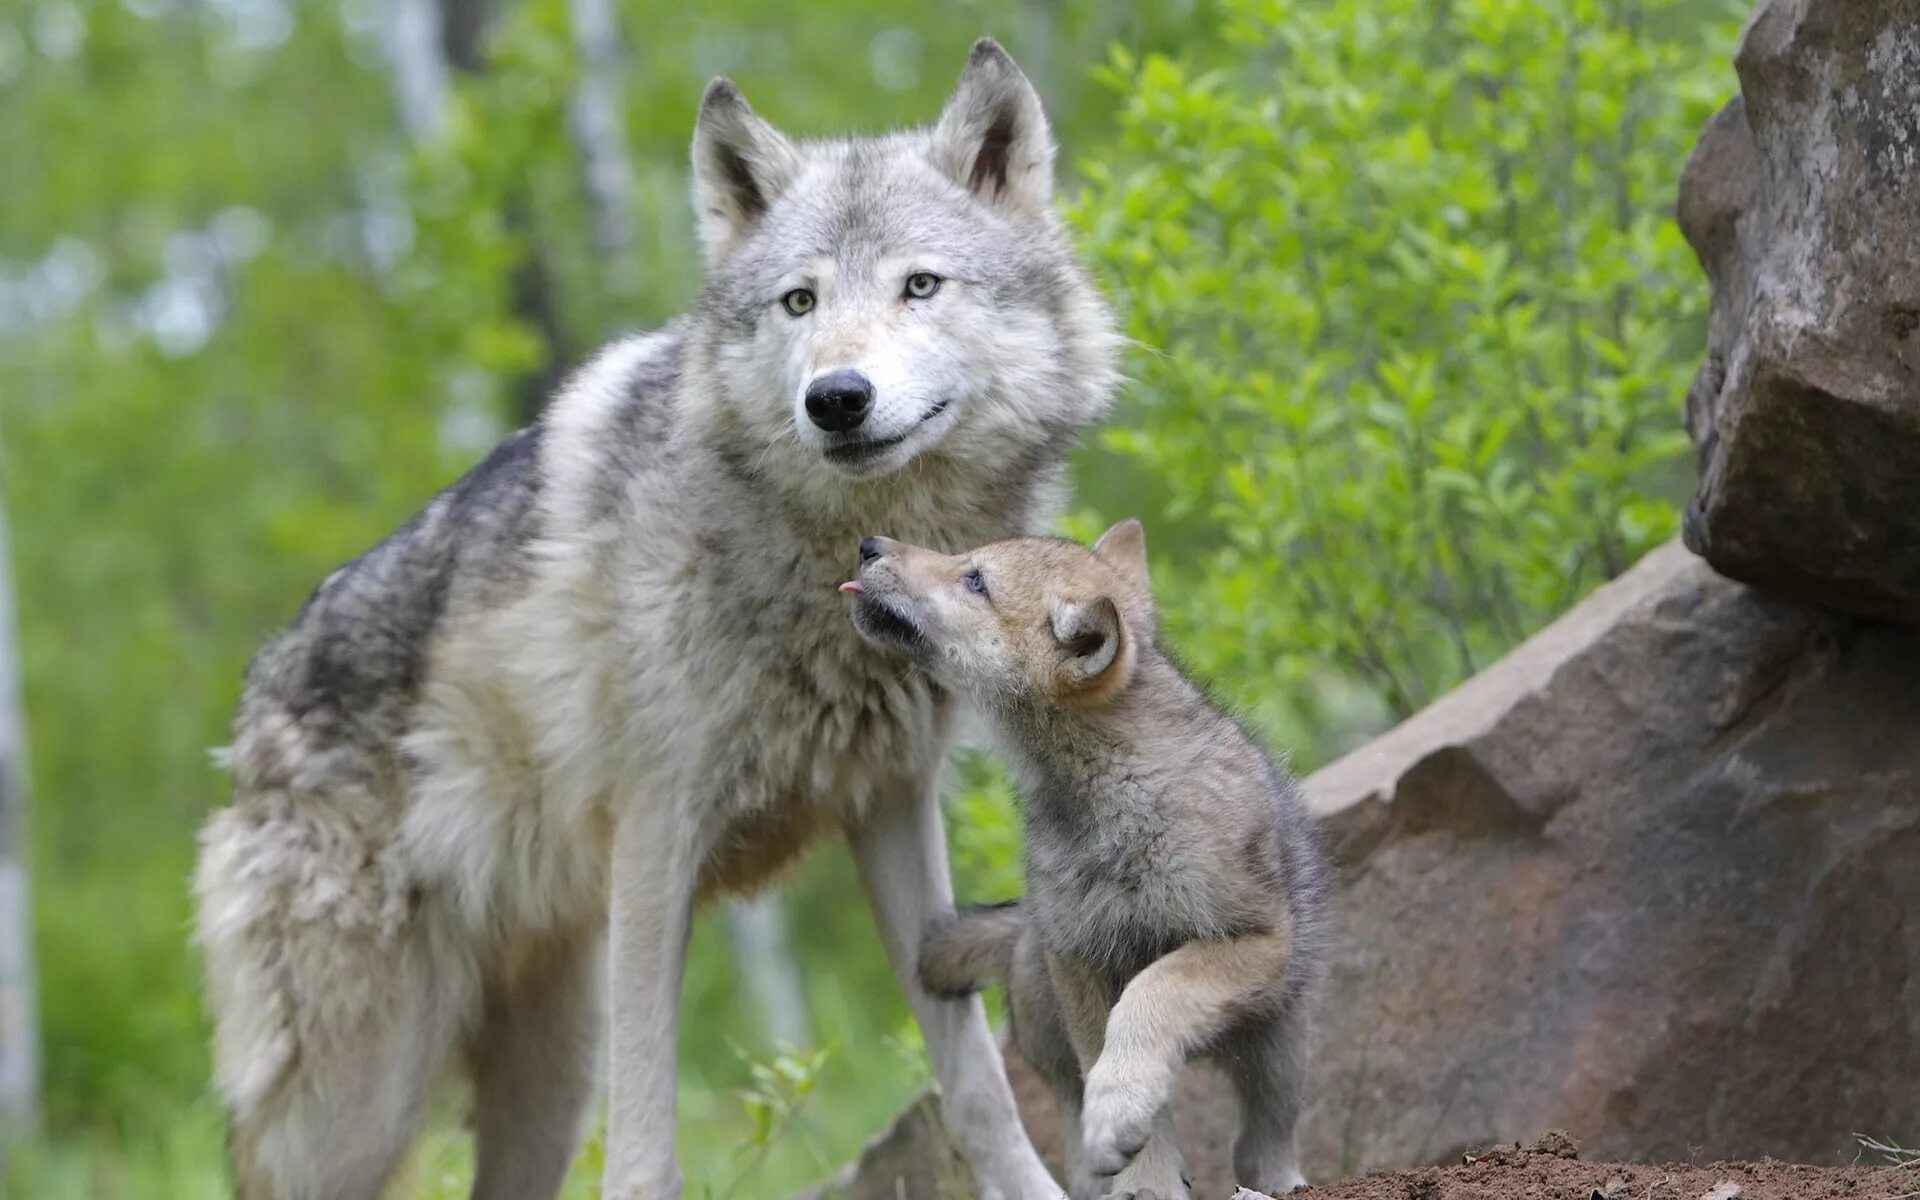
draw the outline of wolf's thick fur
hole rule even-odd
[[[1052,148],[1036,95],[1001,49],[981,42],[937,128],[866,139],[795,144],[763,123],[725,80],[708,87],[694,138],[695,192],[709,272],[695,313],[662,331],[612,344],[573,378],[538,424],[513,436],[397,533],[329,578],[251,667],[230,753],[236,799],[206,824],[196,882],[219,1089],[230,1111],[234,1171],[248,1200],[363,1200],[381,1192],[418,1129],[435,1079],[458,1067],[474,1082],[478,1197],[538,1198],[557,1191],[594,1090],[604,997],[611,997],[607,1198],[669,1200],[680,1191],[672,1138],[678,994],[695,897],[755,885],[822,832],[844,829],[943,1088],[946,1117],[989,1195],[1034,1200],[1057,1193],[1023,1134],[979,1003],[932,998],[914,979],[920,933],[952,906],[935,786],[952,722],[945,692],[854,636],[832,595],[859,535],[882,527],[953,548],[1041,526],[1058,496],[1063,452],[1109,402],[1116,343],[1107,309],[1078,266],[1050,208]],[[810,420],[809,384],[850,369],[872,382],[864,423],[851,431]]]
[[[1187,1187],[1167,1105],[1175,1075],[1191,1056],[1213,1055],[1237,1085],[1243,1117],[1233,1161],[1239,1183],[1273,1195],[1299,1186],[1295,1126],[1303,1098],[1310,1003],[1327,969],[1330,875],[1322,846],[1292,782],[1249,734],[1210,703],[1156,645],[1143,535],[1137,522],[1122,522],[1092,549],[1053,539],[1015,539],[953,556],[877,538],[864,543],[854,602],[854,623],[874,641],[901,646],[937,679],[972,696],[992,724],[1023,786],[1028,897],[1018,905],[975,910],[932,929],[919,962],[922,982],[937,994],[960,995],[993,977],[1008,980],[1015,1041],[1054,1089],[1061,1108],[1074,1195],[1186,1197]]]

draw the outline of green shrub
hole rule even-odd
[[[1356,680],[1394,715],[1405,715],[1493,658],[1673,532],[1684,444],[1678,409],[1701,342],[1706,287],[1669,214],[1676,178],[1699,127],[1733,86],[1726,65],[1738,14],[1720,0],[1226,0],[1225,44],[1195,64],[1115,52],[1105,73],[1121,102],[1118,152],[1084,167],[1090,182],[1071,212],[1139,341],[1132,401],[1103,437],[1165,495],[1168,528],[1199,556],[1160,588],[1176,643],[1271,722],[1299,730],[1312,758],[1358,701],[1337,685]]]

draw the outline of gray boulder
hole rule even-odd
[[[1906,621],[1920,621],[1920,9],[1913,0],[1764,0],[1750,20],[1735,60],[1743,92],[1708,124],[1686,167],[1679,190],[1678,219],[1712,283],[1708,353],[1687,397],[1687,425],[1697,449],[1700,479],[1682,526],[1687,544],[1727,575],[1843,609]]]

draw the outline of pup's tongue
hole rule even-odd
[[[840,584],[837,589],[839,593],[846,594],[856,594],[864,591],[863,585],[857,581],[850,580]]]

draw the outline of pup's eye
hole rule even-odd
[[[930,272],[921,271],[908,275],[905,286],[905,297],[909,299],[925,299],[934,295],[939,289],[943,281],[941,277]]]
[[[967,571],[962,577],[962,581],[965,587],[972,593],[983,597],[987,596],[987,586],[982,573],[977,567]]]
[[[805,315],[814,308],[816,299],[812,290],[805,288],[796,288],[782,295],[780,303],[789,315],[797,317]]]

